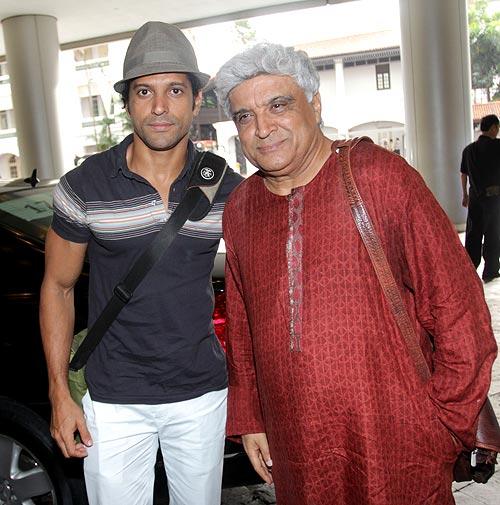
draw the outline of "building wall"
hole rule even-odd
[[[120,97],[113,89],[113,84],[122,76],[122,64],[129,41],[125,40],[101,45],[107,49],[107,55],[84,56],[80,53],[82,59],[75,61],[75,50],[66,51],[68,60],[67,67],[72,69],[75,83],[73,87],[74,95],[77,111],[77,134],[73,157],[82,157],[97,152],[97,144],[104,127],[102,120],[108,119],[114,122],[109,125],[109,131],[116,141],[120,141],[123,137],[122,124],[119,116],[123,111]],[[99,107],[99,113],[95,116],[89,113],[89,104],[97,99],[90,97],[98,97]]]
[[[329,127],[333,127],[337,129],[339,125],[339,102],[336,95],[337,91],[335,71],[333,70],[319,72],[320,76],[320,88],[319,90],[321,98],[322,108],[322,119],[324,124]]]
[[[393,61],[389,63],[390,69],[390,90],[378,90],[376,84],[376,72],[375,65],[366,65],[344,68],[345,86],[349,129],[360,124],[379,121],[392,121],[404,124],[404,106],[403,87],[400,61]]]
[[[123,60],[129,41],[124,40],[102,45],[107,47],[107,56],[101,57],[97,53],[93,56],[91,51],[88,59],[76,61],[75,56],[77,50],[65,50],[60,53],[59,72],[60,77],[57,91],[60,122],[63,140],[62,144],[64,165],[67,171],[74,167],[83,157],[96,151],[96,139],[103,128],[102,121],[106,117],[115,121],[109,127],[114,139],[119,142],[125,135],[121,119],[114,117],[123,112],[122,105],[119,95],[115,93],[112,86],[121,77]],[[15,128],[5,129],[0,122],[0,179],[9,178],[11,172],[7,160],[11,154],[19,156]],[[5,64],[0,71],[0,114],[5,110],[13,110],[8,75],[2,75],[2,69],[5,73]],[[97,116],[85,115],[85,107],[81,102],[91,96],[99,97],[99,102],[103,105],[101,114]]]
[[[15,123],[9,79],[7,72],[7,65],[4,63],[0,63],[0,179],[10,179],[14,176],[17,176],[16,170],[12,171],[13,165],[19,167],[19,153],[16,135]],[[15,164],[11,161],[15,159]]]
[[[122,64],[129,41],[123,40],[104,44],[102,48],[67,50],[60,53],[60,81],[58,91],[60,119],[63,138],[63,158],[66,169],[70,170],[86,156],[95,152],[98,139],[103,130],[102,121],[108,119],[110,123],[108,131],[116,143],[125,136],[122,105],[119,95],[115,93],[112,86],[122,76]],[[400,61],[390,61],[390,90],[377,90],[375,65],[344,66],[344,93],[337,93],[338,79],[334,68],[320,71],[321,84],[320,89],[322,100],[324,131],[331,139],[346,135],[353,136],[366,134],[372,137],[374,141],[389,147],[388,143],[400,138],[404,145],[404,114],[403,91]],[[218,135],[219,154],[226,157],[232,166],[236,166],[235,139],[237,132],[231,121],[214,124]],[[0,130],[0,154],[19,154],[14,129]],[[13,109],[7,77],[0,75],[0,111]],[[0,166],[0,178],[8,177],[9,171],[3,156]],[[248,163],[248,173],[255,170]],[[90,114],[90,110],[98,111],[97,115]]]
[[[384,121],[389,121],[404,124],[404,108],[403,87],[400,61],[392,61],[390,65],[391,88],[387,90],[377,90],[375,65],[364,65],[344,68],[344,82],[345,94],[343,98],[337,96],[335,70],[320,71],[321,83],[320,87],[323,109],[322,116],[325,126],[338,128],[343,121],[349,129],[365,123]],[[342,113],[345,117],[341,117]]]

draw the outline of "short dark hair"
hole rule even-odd
[[[196,76],[190,73],[186,73],[187,76],[191,85],[193,97],[193,108],[194,106],[194,100],[195,98],[203,87],[200,83]],[[124,88],[121,94],[121,99],[123,103],[123,108],[126,108],[128,104],[130,89],[130,80],[124,83]]]
[[[495,114],[491,114],[486,116],[481,119],[480,128],[481,132],[485,132],[489,131],[491,127],[495,125],[498,126],[500,123],[499,119]]]
[[[123,108],[126,108],[128,104],[130,89],[130,82],[132,81],[127,81],[124,83],[124,87],[122,92],[120,93],[123,106]]]

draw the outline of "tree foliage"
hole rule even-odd
[[[500,13],[488,14],[488,0],[477,0],[470,6],[469,15],[470,49],[471,55],[471,63],[472,85],[472,89],[487,89],[488,101],[490,100],[490,90],[495,86],[495,80],[500,73]]]
[[[238,39],[244,46],[256,42],[256,32],[252,27],[248,19],[243,20],[239,20],[235,21],[234,25]]]
[[[96,132],[95,136],[97,151],[100,152],[108,149],[120,142],[122,138],[133,131],[132,123],[129,115],[126,110],[121,111],[120,113],[114,114],[115,106],[114,101],[111,104],[110,111],[113,117],[110,117],[106,114],[100,122],[100,129]],[[112,125],[116,125],[121,123],[121,133],[119,126],[112,129]]]
[[[96,143],[98,152],[100,152],[108,149],[117,143],[117,137],[112,133],[111,128],[111,124],[114,124],[114,119],[106,117],[101,120],[101,128],[96,137]]]

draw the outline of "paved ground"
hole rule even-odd
[[[455,498],[457,505],[500,505],[500,470],[499,465],[496,473],[487,484],[467,483],[454,484]],[[500,278],[485,285],[484,286],[485,295],[489,306],[492,319],[493,328],[497,341],[500,347]],[[493,368],[492,381],[489,396],[498,418],[500,419],[500,358],[497,358]],[[478,270],[482,271],[482,265]]]
[[[453,484],[454,494],[457,505],[500,505],[500,464],[496,473],[487,484],[467,483]],[[222,505],[272,505],[276,504],[273,489],[266,485],[258,485],[254,486],[223,489]],[[500,347],[500,278],[484,286],[485,295],[491,312],[493,327],[497,341]],[[498,358],[493,368],[492,382],[489,397],[500,420],[500,358]],[[481,265],[478,271],[483,271]]]

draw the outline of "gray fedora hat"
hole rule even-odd
[[[192,45],[180,29],[173,25],[161,22],[147,22],[136,31],[131,40],[125,56],[123,68],[123,79],[114,84],[114,88],[119,94],[125,90],[127,81],[143,76],[160,73],[188,73],[194,75],[203,88],[211,77],[207,74],[203,73],[198,70],[197,60]]]

